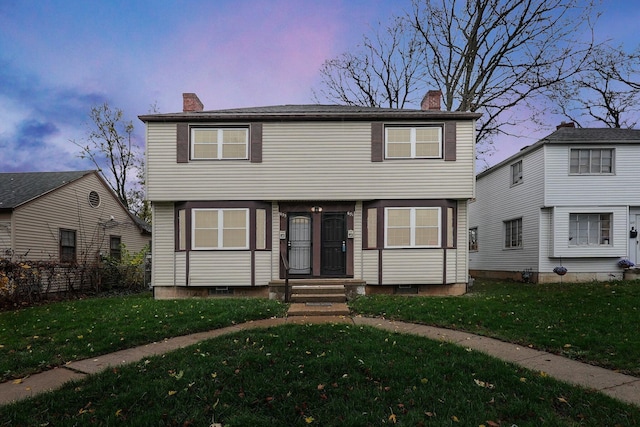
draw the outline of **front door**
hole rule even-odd
[[[346,273],[346,245],[347,241],[346,224],[346,213],[342,212],[328,212],[322,213],[321,236],[321,275],[326,276],[344,276]]]
[[[289,217],[288,231],[289,235],[288,242],[289,273],[295,275],[311,275],[311,258],[312,260],[311,243],[312,230],[311,223],[311,218],[309,214],[291,214]]]

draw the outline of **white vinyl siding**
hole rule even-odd
[[[174,230],[175,212],[173,203],[152,203],[153,217],[152,264],[152,282],[153,286],[173,286],[185,284],[186,276],[186,255],[182,253],[175,254],[175,235]]]
[[[476,187],[476,200],[468,204],[469,210],[470,228],[478,228],[478,250],[469,252],[469,265],[471,270],[478,270],[518,272],[528,268],[535,269],[539,261],[540,223],[540,211],[544,198],[544,158],[542,148],[518,157],[523,161],[523,171],[527,172],[526,179],[518,185],[511,185],[511,165],[515,160],[501,165],[488,174],[478,177]],[[522,217],[522,239],[524,246],[515,250],[505,248],[504,222]],[[567,177],[566,172],[567,163],[565,163],[565,181]]]
[[[244,201],[249,200],[297,200],[301,201],[320,200],[350,201],[355,200],[395,199],[401,194],[404,199],[424,199],[426,194],[430,199],[466,199],[474,196],[474,122],[456,121],[456,161],[446,161],[442,159],[392,161],[371,163],[371,122],[268,122],[263,125],[262,163],[255,163],[235,161],[176,163],[176,124],[148,123],[147,168],[147,195],[151,201],[204,200]]]
[[[196,250],[201,249],[248,249],[249,214],[248,209],[192,209],[192,234],[193,238],[192,249]]]
[[[624,206],[610,206],[597,212],[592,207],[565,206],[553,208],[550,213],[551,217],[550,232],[550,256],[559,257],[574,257],[579,258],[590,257],[594,258],[603,257],[627,257],[628,239],[628,229],[627,225],[628,215],[628,208]],[[610,217],[609,226],[609,244],[591,244],[577,245],[573,243],[574,238],[572,234],[571,216],[577,214],[589,215],[594,214],[605,214]]]
[[[248,128],[201,128],[195,127],[191,129],[191,159],[201,160],[248,159]]]
[[[443,251],[421,250],[407,250],[383,251],[382,258],[383,284],[405,285],[416,284],[441,284],[443,279],[443,270],[444,266]]]
[[[440,208],[385,208],[385,248],[431,247],[439,247],[441,244],[441,223]]]
[[[217,252],[195,251],[190,254],[189,285],[196,286],[205,286],[209,287],[218,286],[251,286],[251,254],[249,251],[243,252],[234,251],[222,252]]]
[[[436,158],[442,157],[442,128],[433,126],[400,127],[394,126],[385,127],[385,158],[390,159]]]

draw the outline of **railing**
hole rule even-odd
[[[280,253],[281,257],[280,257],[284,268],[285,284],[285,290],[284,299],[285,303],[289,303],[290,298],[289,295],[290,294],[289,289],[289,266],[288,261],[284,253]]]

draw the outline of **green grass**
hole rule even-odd
[[[288,324],[277,328],[248,330],[215,338],[190,347],[108,371],[68,385],[58,391],[0,408],[0,425],[22,426],[41,425],[70,426],[78,425],[207,426],[216,421],[225,426],[374,426],[392,424],[414,426],[429,425],[576,426],[626,426],[640,424],[640,408],[620,403],[603,395],[560,383],[537,372],[529,371],[464,348],[415,336],[344,324],[306,326]]]
[[[440,297],[368,296],[359,298],[351,303],[351,308],[357,313],[468,331],[548,351],[578,360],[640,376],[640,281],[573,284],[542,284],[538,285],[507,282],[476,281],[473,291],[464,297]]]
[[[95,356],[160,340],[165,338],[214,329],[248,321],[284,315],[287,306],[278,302],[262,299],[193,299],[154,301],[150,294],[88,299],[47,304],[8,312],[0,312],[0,377],[2,381],[21,377],[72,361]]]

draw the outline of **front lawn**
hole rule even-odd
[[[358,298],[350,304],[354,311],[363,315],[377,316],[467,331],[551,352],[574,359],[640,376],[640,281],[601,282],[577,284],[526,284],[514,282],[476,281],[472,291],[464,297],[438,297],[370,296]]]
[[[302,426],[367,426],[390,425],[423,426],[429,425],[492,426],[627,426],[640,424],[640,408],[623,404],[603,395],[560,383],[540,372],[530,371],[451,344],[370,328],[344,324],[307,326],[289,324],[268,329],[246,330],[212,339],[187,348],[111,370],[68,385],[58,391],[0,408],[0,425],[23,426],[127,425],[144,426]]]
[[[92,298],[54,303],[11,311],[0,312],[0,380],[4,381],[65,364],[65,363],[157,341],[166,338],[215,329],[252,320],[284,316],[287,306],[278,302],[264,299],[192,299],[155,301],[149,294],[102,298]]]

